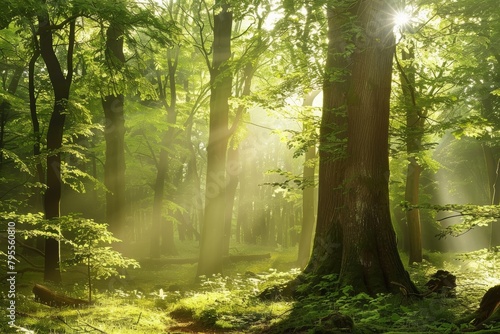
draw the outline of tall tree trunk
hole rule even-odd
[[[163,248],[167,255],[176,255],[177,253],[174,242],[173,221],[167,219],[163,220],[162,215],[165,184],[170,157],[166,148],[173,143],[175,129],[171,126],[177,122],[177,116],[176,103],[177,99],[176,88],[176,74],[179,49],[174,50],[175,55],[172,57],[171,50],[168,51],[168,66],[169,70],[168,77],[168,81],[170,93],[170,103],[167,102],[167,95],[162,85],[161,75],[158,77],[160,97],[167,111],[166,123],[168,124],[168,129],[164,132],[158,161],[157,174],[154,189],[154,199],[153,206],[151,243],[150,248],[151,257],[160,257]]]
[[[5,142],[4,140],[5,136],[5,127],[10,119],[14,117],[10,114],[11,108],[11,104],[8,100],[2,99],[0,101],[0,168],[3,161],[3,153],[1,149],[4,148]],[[8,86],[6,90],[9,94],[15,95],[24,71],[24,67],[22,66],[16,65]],[[5,81],[3,86],[5,87]]]
[[[105,138],[106,144],[104,174],[104,183],[107,189],[106,198],[106,219],[109,225],[109,229],[118,239],[124,239],[125,215],[125,144],[124,140],[125,132],[124,105],[124,97],[122,93],[110,87],[110,91],[102,99],[102,103],[105,119]],[[125,57],[123,51],[123,28],[115,22],[111,22],[106,32],[106,61],[110,70],[113,72],[121,69],[125,62]],[[111,84],[112,87],[116,86]]]
[[[45,184],[45,171],[40,157],[41,153],[41,144],[42,134],[40,130],[40,126],[37,113],[36,97],[35,92],[35,65],[40,55],[40,50],[36,47],[28,65],[28,85],[29,97],[30,113],[33,130],[33,153],[36,163],[36,180],[42,184]],[[34,199],[34,209],[38,212],[43,210],[43,195],[41,191],[35,188]],[[44,237],[38,236],[35,241],[35,245],[37,249],[44,251]]]
[[[33,154],[36,161],[37,181],[43,184],[45,183],[45,172],[42,163],[39,159],[41,152],[41,134],[37,111],[35,91],[34,73],[35,69],[35,65],[40,55],[38,48],[32,56],[29,63],[28,68],[28,76],[30,113],[33,130],[34,139],[33,148]],[[37,207],[41,206],[41,200],[36,199]],[[41,195],[38,191],[36,197],[41,197]]]
[[[257,167],[252,165],[252,159],[255,155],[253,148],[246,143],[240,146],[241,151],[240,157],[241,167],[241,171],[239,177],[240,183],[237,214],[236,235],[236,241],[241,243],[242,239],[244,243],[256,243],[252,240],[253,238],[251,224],[253,217],[253,200],[254,194],[251,190],[252,185],[255,185],[255,179],[252,178],[252,170]]]
[[[203,201],[201,195],[201,183],[197,165],[196,152],[192,140],[192,130],[193,124],[191,120],[186,128],[186,139],[188,143],[189,158],[188,158],[186,178],[182,188],[184,192],[184,200],[189,204],[185,206],[190,208],[192,218],[189,224],[196,233],[196,239],[199,240],[199,236],[197,228],[203,220]]]
[[[409,264],[422,262],[423,251],[422,248],[422,239],[420,215],[419,209],[411,209],[406,212],[406,218],[408,225],[409,233]],[[423,169],[418,162],[416,158],[410,156],[407,170],[405,194],[405,201],[411,205],[418,205],[419,201],[420,180],[420,176]]]
[[[227,184],[225,196],[226,196],[226,202],[225,237],[223,253],[229,256],[229,250],[232,225],[232,221],[236,192],[239,182],[239,176],[242,170],[240,159],[240,149],[235,142],[234,137],[232,137],[228,153],[227,154]],[[251,84],[255,70],[252,63],[248,62],[244,68],[242,75],[242,88],[240,96],[241,97],[249,96],[251,91]],[[233,135],[239,125],[239,122],[244,112],[246,112],[246,108],[244,105],[240,105],[237,109],[235,119],[229,131],[229,135]]]
[[[57,219],[60,215],[60,206],[62,182],[61,181],[61,155],[60,150],[62,146],[63,133],[73,72],[73,65],[72,61],[75,36],[75,22],[73,19],[69,24],[69,38],[66,63],[67,63],[67,75],[65,76],[53,47],[53,38],[48,13],[45,12],[38,16],[39,26],[39,42],[41,55],[46,65],[50,80],[52,85],[54,97],[54,104],[47,131],[47,147],[48,153],[47,157],[46,182],[46,189],[44,199],[44,204],[45,218],[48,220]],[[45,244],[45,257],[44,280],[46,281],[61,282],[60,263],[60,257],[59,240],[52,238],[47,238]]]
[[[203,222],[197,275],[211,276],[212,274],[221,273],[223,268],[223,257],[224,253],[223,246],[224,230],[226,214],[225,204],[226,170],[226,156],[229,131],[228,127],[229,99],[232,87],[232,75],[228,62],[231,55],[231,36],[233,16],[228,5],[217,1],[214,13],[214,24],[213,59],[210,74],[211,91],[210,104],[209,136],[207,150],[207,168],[204,222]]]
[[[162,228],[162,207],[164,192],[164,184],[166,175],[167,163],[167,159],[168,159],[166,150],[162,148],[157,163],[157,173],[154,186],[153,208],[152,215],[152,224],[150,246],[150,256],[153,258],[159,258],[161,255],[161,246],[162,240],[161,236]],[[162,146],[168,144],[167,136],[164,136],[162,142]]]
[[[225,256],[229,256],[230,241],[231,237],[233,210],[236,195],[236,191],[238,187],[239,181],[240,166],[239,155],[239,148],[235,147],[230,147],[227,156],[228,175],[227,176],[228,180],[225,194],[226,198],[225,228],[224,229],[224,241],[223,252]],[[233,142],[232,144],[229,146],[233,146]]]
[[[425,128],[425,117],[417,104],[417,93],[415,87],[416,80],[415,75],[415,69],[413,65],[415,58],[414,49],[414,45],[410,44],[408,50],[402,50],[402,59],[407,65],[403,66],[398,62],[403,99],[406,110],[406,147],[408,158],[408,163],[406,179],[405,197],[405,201],[411,205],[419,205],[420,176],[423,169],[416,156],[422,151],[422,144]],[[411,209],[406,212],[406,220],[408,225],[409,257],[409,264],[422,262],[422,241],[420,215],[419,209]]]
[[[312,258],[306,271],[322,274],[339,274],[340,286],[352,285],[355,292],[367,292],[371,294],[382,292],[399,292],[400,287],[393,282],[405,287],[408,292],[413,293],[417,291],[404,268],[397,250],[396,239],[390,216],[388,183],[389,173],[388,153],[389,103],[391,87],[392,59],[394,55],[394,45],[389,2],[360,0],[348,7],[328,6],[329,44],[324,92],[324,112],[321,129],[320,144],[320,180],[318,223]],[[356,30],[351,24],[353,15],[364,34],[362,39],[354,40]],[[356,42],[355,51],[351,53],[347,47],[352,41]],[[339,148],[334,145],[339,142],[344,143]]]
[[[311,145],[306,152],[303,173],[303,182],[308,186],[303,190],[302,207],[302,225],[298,250],[298,258],[297,263],[300,268],[304,268],[307,264],[310,258],[312,241],[315,223],[315,187],[314,185],[316,164],[311,164],[316,158],[316,147]],[[319,91],[315,91],[308,94],[304,99],[303,106],[312,106],[315,98],[319,93]],[[304,130],[308,130],[306,128],[306,123],[304,123]]]

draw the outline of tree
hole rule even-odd
[[[232,76],[229,61],[231,54],[231,35],[233,19],[233,14],[228,4],[222,1],[217,1],[214,9],[213,24],[214,34],[213,47],[213,58],[210,70],[210,82],[211,88],[210,105],[209,138],[207,149],[207,170],[204,220],[203,221],[200,248],[200,257],[196,276],[209,275],[222,272],[223,262],[224,229],[226,216],[225,201],[226,173],[226,161],[229,131],[228,126],[229,102],[232,86]]]
[[[123,85],[112,82],[108,90],[102,98],[102,103],[105,119],[105,126],[104,133],[106,144],[104,172],[104,183],[107,189],[106,198],[106,218],[111,232],[115,234],[118,238],[123,239],[123,230],[125,219],[125,141],[124,96],[120,89]],[[107,66],[114,77],[116,72],[119,72],[125,62],[125,56],[123,50],[124,29],[121,23],[115,18],[109,25],[106,31],[106,47],[105,58]]]
[[[306,266],[309,260],[310,256],[315,223],[315,185],[314,187],[316,164],[316,145],[309,145],[305,154],[305,158],[303,172],[303,181],[304,185],[302,203],[302,225],[298,253],[298,258],[297,263],[302,269]],[[312,106],[314,100],[320,92],[318,91],[313,91],[304,98],[303,106]],[[304,122],[304,131],[306,131],[308,126],[308,122]]]
[[[417,154],[422,150],[423,144],[423,138],[425,131],[426,111],[417,104],[416,77],[416,71],[414,65],[415,57],[414,44],[411,40],[408,46],[401,51],[403,63],[408,64],[405,68],[398,61],[398,67],[400,74],[400,83],[402,92],[404,109],[406,109],[406,150],[408,157],[408,164],[406,176],[405,201],[411,205],[417,205],[419,201],[420,177],[423,169],[422,164],[418,159]],[[422,262],[422,239],[420,217],[420,211],[416,208],[406,211],[406,219],[409,231],[409,263]]]
[[[391,88],[392,60],[395,50],[390,2],[357,0],[338,3],[327,7],[329,40],[324,85],[323,115],[320,129],[319,202],[317,225],[312,257],[305,272],[319,275],[330,274],[339,274],[340,286],[351,285],[355,292],[377,293],[382,292],[398,292],[401,285],[410,293],[417,292],[402,263],[398,253],[395,234],[391,222],[389,206],[388,185],[389,171],[388,152],[389,103]]]
[[[47,148],[46,189],[44,197],[44,203],[45,219],[50,220],[60,217],[61,183],[61,154],[60,150],[62,146],[63,134],[73,73],[73,55],[75,39],[75,17],[71,17],[64,22],[61,27],[69,26],[66,56],[66,69],[63,69],[54,49],[54,38],[55,30],[59,28],[51,23],[48,10],[44,8],[38,15],[38,29],[40,53],[45,63],[53,90],[54,98],[53,108],[47,132]],[[61,282],[60,266],[59,241],[54,238],[47,238],[45,242],[45,258],[44,281]]]
[[[174,126],[177,121],[177,114],[176,105],[177,101],[176,82],[176,75],[178,63],[179,51],[179,45],[167,51],[168,72],[166,86],[168,83],[170,99],[167,102],[167,94],[162,82],[161,75],[158,75],[159,93],[161,100],[167,111],[166,122],[168,129],[164,132],[159,157],[157,164],[157,173],[154,188],[154,196],[152,221],[151,248],[151,257],[159,257],[161,253],[161,246],[165,249],[167,255],[176,255],[177,253],[173,240],[173,221],[163,222],[162,214],[163,210],[163,202],[166,174],[170,161],[174,160],[168,154],[167,146],[173,142],[176,132]]]

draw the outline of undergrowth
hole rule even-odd
[[[427,254],[428,261],[407,268],[415,284],[423,291],[430,275],[438,269],[448,270],[457,276],[456,298],[450,298],[434,293],[420,300],[409,300],[402,295],[381,294],[376,296],[364,294],[353,295],[350,287],[335,290],[337,276],[330,275],[314,279],[314,286],[308,286],[306,290],[314,292],[295,300],[281,298],[265,301],[258,297],[266,288],[285,283],[295,278],[299,273],[298,269],[283,270],[289,259],[288,254],[274,254],[270,260],[229,265],[227,276],[204,277],[198,285],[193,284],[196,265],[143,265],[141,269],[130,270],[127,280],[103,282],[95,288],[95,301],[91,306],[77,309],[69,308],[52,308],[35,302],[31,292],[32,284],[40,281],[39,273],[26,273],[18,287],[16,303],[16,324],[32,333],[183,333],[187,332],[210,333],[226,332],[233,333],[338,333],[342,332],[365,333],[455,333],[471,327],[467,323],[457,326],[458,320],[474,313],[487,289],[500,283],[497,271],[497,259],[484,252],[455,255],[435,253]],[[77,298],[85,296],[86,287],[81,284],[77,273],[68,272],[65,286],[48,286],[54,290]],[[500,332],[500,325],[492,323],[485,329],[491,332]],[[0,327],[2,333],[16,332],[2,321]],[[279,269],[263,269],[272,265],[278,265]]]

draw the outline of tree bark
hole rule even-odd
[[[240,149],[239,144],[235,143],[234,137],[232,137],[229,149],[227,155],[227,183],[225,197],[226,195],[226,203],[225,236],[223,253],[228,256],[229,250],[232,226],[233,214],[237,188],[240,181],[239,177],[242,170],[240,159]],[[251,91],[251,84],[255,69],[251,63],[247,63],[242,72],[242,87],[240,97],[249,96]],[[239,125],[242,115],[246,112],[246,108],[244,105],[240,105],[237,109],[235,119],[231,127],[229,135],[233,135]]]
[[[106,144],[104,174],[104,183],[107,189],[106,198],[106,217],[110,230],[118,239],[124,239],[125,214],[125,140],[124,97],[122,93],[116,90],[113,83],[110,83],[112,87],[102,99],[102,103],[105,119],[105,138]],[[125,57],[123,51],[123,28],[117,23],[111,22],[106,32],[106,61],[110,70],[113,71],[120,70],[125,62]]]
[[[303,190],[302,209],[302,226],[298,251],[298,258],[297,262],[300,268],[305,268],[310,258],[312,241],[315,223],[315,187],[314,185],[316,164],[311,165],[311,161],[316,158],[316,146],[310,146],[305,155],[305,159],[303,171],[303,180],[305,184],[310,184]],[[308,94],[304,99],[303,106],[312,106],[315,98],[319,93],[319,91],[315,91]]]
[[[11,105],[9,101],[3,98],[0,102],[0,149],[3,149],[5,145],[4,136],[5,138],[5,127],[10,119],[16,117],[11,113]],[[6,90],[9,94],[15,95],[24,71],[26,69],[22,66],[16,65],[8,86]],[[3,162],[3,152],[0,150],[0,169]],[[3,84],[5,90],[5,83],[5,81]]]
[[[256,166],[252,166],[252,159],[255,155],[254,149],[246,141],[240,145],[241,155],[240,153],[241,171],[239,177],[240,185],[238,202],[236,232],[236,241],[239,242],[243,241],[245,243],[254,243],[251,225],[253,218],[253,202],[254,194],[252,191],[252,185],[256,186],[252,177],[252,169],[257,168]]]
[[[224,243],[223,250],[224,256],[228,256],[229,254],[230,243],[232,226],[233,209],[236,195],[236,191],[238,187],[239,181],[240,164],[239,157],[239,147],[230,147],[227,156],[228,175],[227,176],[228,181],[227,183],[225,197],[226,195],[226,207],[225,220],[224,239]]]
[[[63,134],[70,90],[70,86],[72,81],[73,67],[72,61],[75,36],[75,22],[73,19],[69,24],[69,40],[67,54],[67,75],[65,76],[53,47],[53,41],[52,30],[49,28],[50,24],[49,16],[47,12],[38,15],[39,27],[39,37],[40,53],[46,65],[53,90],[54,98],[54,104],[47,131],[47,150],[46,189],[44,199],[45,218],[48,220],[59,218],[60,214],[61,186],[62,188],[61,175],[61,151]],[[59,240],[52,238],[47,238],[45,244],[45,258],[44,281],[61,282]]]
[[[394,40],[392,29],[391,9],[388,2],[360,0],[348,7],[328,7],[329,36],[329,48],[324,89],[324,111],[320,139],[320,182],[318,222],[312,258],[306,270],[318,274],[339,274],[340,286],[352,285],[355,292],[366,292],[372,294],[383,292],[399,292],[399,287],[395,283],[405,287],[408,293],[417,293],[402,263],[397,250],[396,239],[390,218],[388,185],[389,173],[388,153],[389,103],[391,88],[392,60],[394,53]],[[356,26],[362,29],[364,36],[358,40],[354,39],[356,30],[349,23],[354,15],[356,19]],[[351,53],[347,47],[355,41],[355,50]]]
[[[168,129],[164,132],[158,162],[156,179],[154,189],[154,196],[152,222],[152,228],[150,252],[151,257],[160,257],[163,248],[166,255],[176,255],[177,253],[174,242],[173,222],[168,220],[164,221],[162,217],[164,192],[165,184],[169,162],[169,155],[167,150],[167,146],[172,144],[174,137],[174,128],[171,126],[177,122],[177,116],[176,103],[177,99],[176,88],[176,74],[178,59],[178,49],[176,49],[173,59],[170,50],[168,53],[168,79],[170,94],[170,103],[167,103],[167,95],[163,88],[161,76],[157,77],[160,85],[160,99],[162,100],[167,111],[166,121]]]
[[[398,63],[403,99],[406,111],[406,149],[408,157],[408,163],[406,179],[405,196],[405,201],[411,205],[418,205],[419,201],[420,180],[420,176],[423,169],[416,156],[422,149],[422,143],[425,130],[425,117],[422,112],[417,103],[417,93],[415,87],[416,81],[413,63],[415,59],[414,46],[411,44],[408,49],[402,51],[402,60],[410,65],[404,67]],[[411,209],[406,212],[406,219],[408,228],[409,254],[409,264],[422,262],[422,241],[420,215],[419,209]]]
[[[29,95],[30,113],[32,124],[34,137],[33,150],[33,155],[37,161],[36,165],[37,177],[38,182],[45,183],[44,169],[42,163],[38,159],[41,153],[41,134],[37,111],[35,92],[34,74],[35,66],[36,62],[40,55],[38,48],[34,53],[31,58],[28,67],[29,89]]]
[[[214,15],[214,24],[213,59],[210,74],[211,93],[210,102],[209,136],[207,150],[207,172],[205,194],[205,209],[200,246],[200,260],[198,265],[197,276],[205,275],[209,276],[222,272],[224,251],[223,247],[224,229],[226,216],[225,189],[227,184],[226,177],[226,157],[229,131],[228,130],[229,97],[231,96],[232,76],[228,62],[231,56],[231,35],[233,16],[229,6],[218,1],[215,6],[218,13]]]

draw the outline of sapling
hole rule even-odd
[[[94,279],[105,279],[119,274],[117,269],[138,268],[140,264],[135,260],[124,257],[121,253],[113,249],[110,245],[115,242],[120,242],[120,240],[114,237],[111,232],[107,230],[107,225],[98,223],[91,219],[87,219],[75,216],[66,216],[61,219],[61,230],[69,232],[74,235],[70,238],[64,237],[64,241],[72,247],[73,253],[73,257],[63,262],[70,265],[82,264],[86,266],[88,285],[88,295],[89,303],[92,303],[92,283]]]
[[[117,251],[112,248],[110,244],[121,241],[114,237],[108,229],[106,224],[98,223],[91,219],[83,218],[76,214],[72,214],[55,219],[45,220],[42,213],[21,215],[15,213],[1,212],[2,221],[16,221],[19,225],[17,232],[21,236],[27,239],[40,237],[57,239],[60,243],[70,246],[71,253],[71,257],[61,262],[68,266],[82,264],[86,266],[86,273],[88,285],[88,294],[89,304],[92,300],[92,283],[94,279],[105,279],[115,275],[119,276],[118,269],[135,268],[139,268],[139,263],[132,259],[127,258]]]

